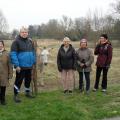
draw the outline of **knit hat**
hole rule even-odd
[[[87,40],[85,39],[81,39],[80,42],[80,46],[81,44],[82,43],[86,43],[87,45]]]

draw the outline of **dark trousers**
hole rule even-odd
[[[4,86],[0,86],[0,99],[1,103],[4,102],[5,102],[5,97],[6,87]]]
[[[90,72],[79,72],[79,89],[82,90],[84,86],[83,83],[83,73],[84,73],[86,81],[86,90],[87,92],[90,88]]]
[[[107,89],[107,78],[108,68],[104,67],[97,67],[96,70],[96,79],[94,87],[96,89],[100,88],[99,87],[99,82],[101,74],[102,70],[103,71],[102,82],[101,86],[103,90],[104,89]]]
[[[19,74],[16,70],[16,77],[14,85],[14,94],[17,95],[19,91],[23,80],[24,80],[25,90],[26,92],[30,92],[30,88],[31,78],[31,71],[33,70],[29,69],[24,69],[26,70],[21,70]]]

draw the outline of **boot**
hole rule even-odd
[[[34,98],[34,97],[30,92],[26,92],[26,95],[24,95],[28,98]]]
[[[68,90],[64,90],[65,95],[67,92],[68,94]]]
[[[16,103],[20,103],[21,101],[17,93],[15,96],[14,94],[14,100]]]
[[[6,101],[5,100],[1,100],[1,105],[6,105]]]
[[[5,95],[6,87],[5,86],[1,86],[0,89],[1,87],[1,92],[0,97],[1,101],[1,105],[6,105],[5,99]]]

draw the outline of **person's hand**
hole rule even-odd
[[[85,63],[83,67],[84,68],[86,68],[87,67]]]
[[[83,68],[84,64],[85,63],[81,63],[80,66],[81,67]]]
[[[100,38],[96,43],[96,45],[100,44],[101,43]]]
[[[58,68],[59,72],[62,72],[62,69],[60,68]]]
[[[84,65],[82,62],[81,67],[82,68],[86,68],[87,67],[85,63]]]
[[[110,64],[108,64],[104,66],[107,68],[110,68]]]
[[[73,70],[76,71],[76,66],[75,67],[74,65]]]
[[[16,70],[19,74],[21,70],[21,68],[20,67],[16,67]]]

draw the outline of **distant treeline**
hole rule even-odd
[[[120,1],[117,1],[111,5],[112,7],[111,14],[103,16],[101,11],[96,10],[92,13],[89,9],[88,15],[87,13],[86,17],[83,17],[72,19],[70,17],[63,15],[61,20],[53,19],[51,19],[47,22],[49,23],[43,23],[39,25],[29,25],[29,27],[28,28],[30,37],[34,38],[43,39],[48,39],[46,38],[53,39],[63,39],[63,37],[68,36],[71,40],[75,41],[80,39],[82,38],[86,38],[91,41],[94,40],[98,39],[99,35],[102,33],[107,33],[109,37],[109,39],[116,40],[120,40]],[[5,33],[0,26],[0,39],[14,39],[17,34],[19,34],[19,31],[15,29],[9,34]],[[0,16],[2,15],[1,13]]]
[[[80,39],[82,38],[86,38],[90,40],[94,40],[98,38],[98,36],[102,33],[107,33],[110,39],[120,39],[120,20],[118,19],[114,19],[110,16],[105,16],[105,18],[96,18],[96,14],[93,19],[89,17],[90,18],[78,18],[74,20],[71,20],[73,19],[66,17],[68,16],[63,16],[62,20],[58,21],[59,20],[53,19],[49,20],[49,22],[45,24],[37,25],[29,25],[28,30],[29,28],[29,33],[30,37],[35,38],[41,39],[45,38],[54,39],[63,39],[64,36],[68,36],[71,40],[75,41]],[[14,38],[18,32],[17,30],[14,30],[12,34],[13,39]]]

